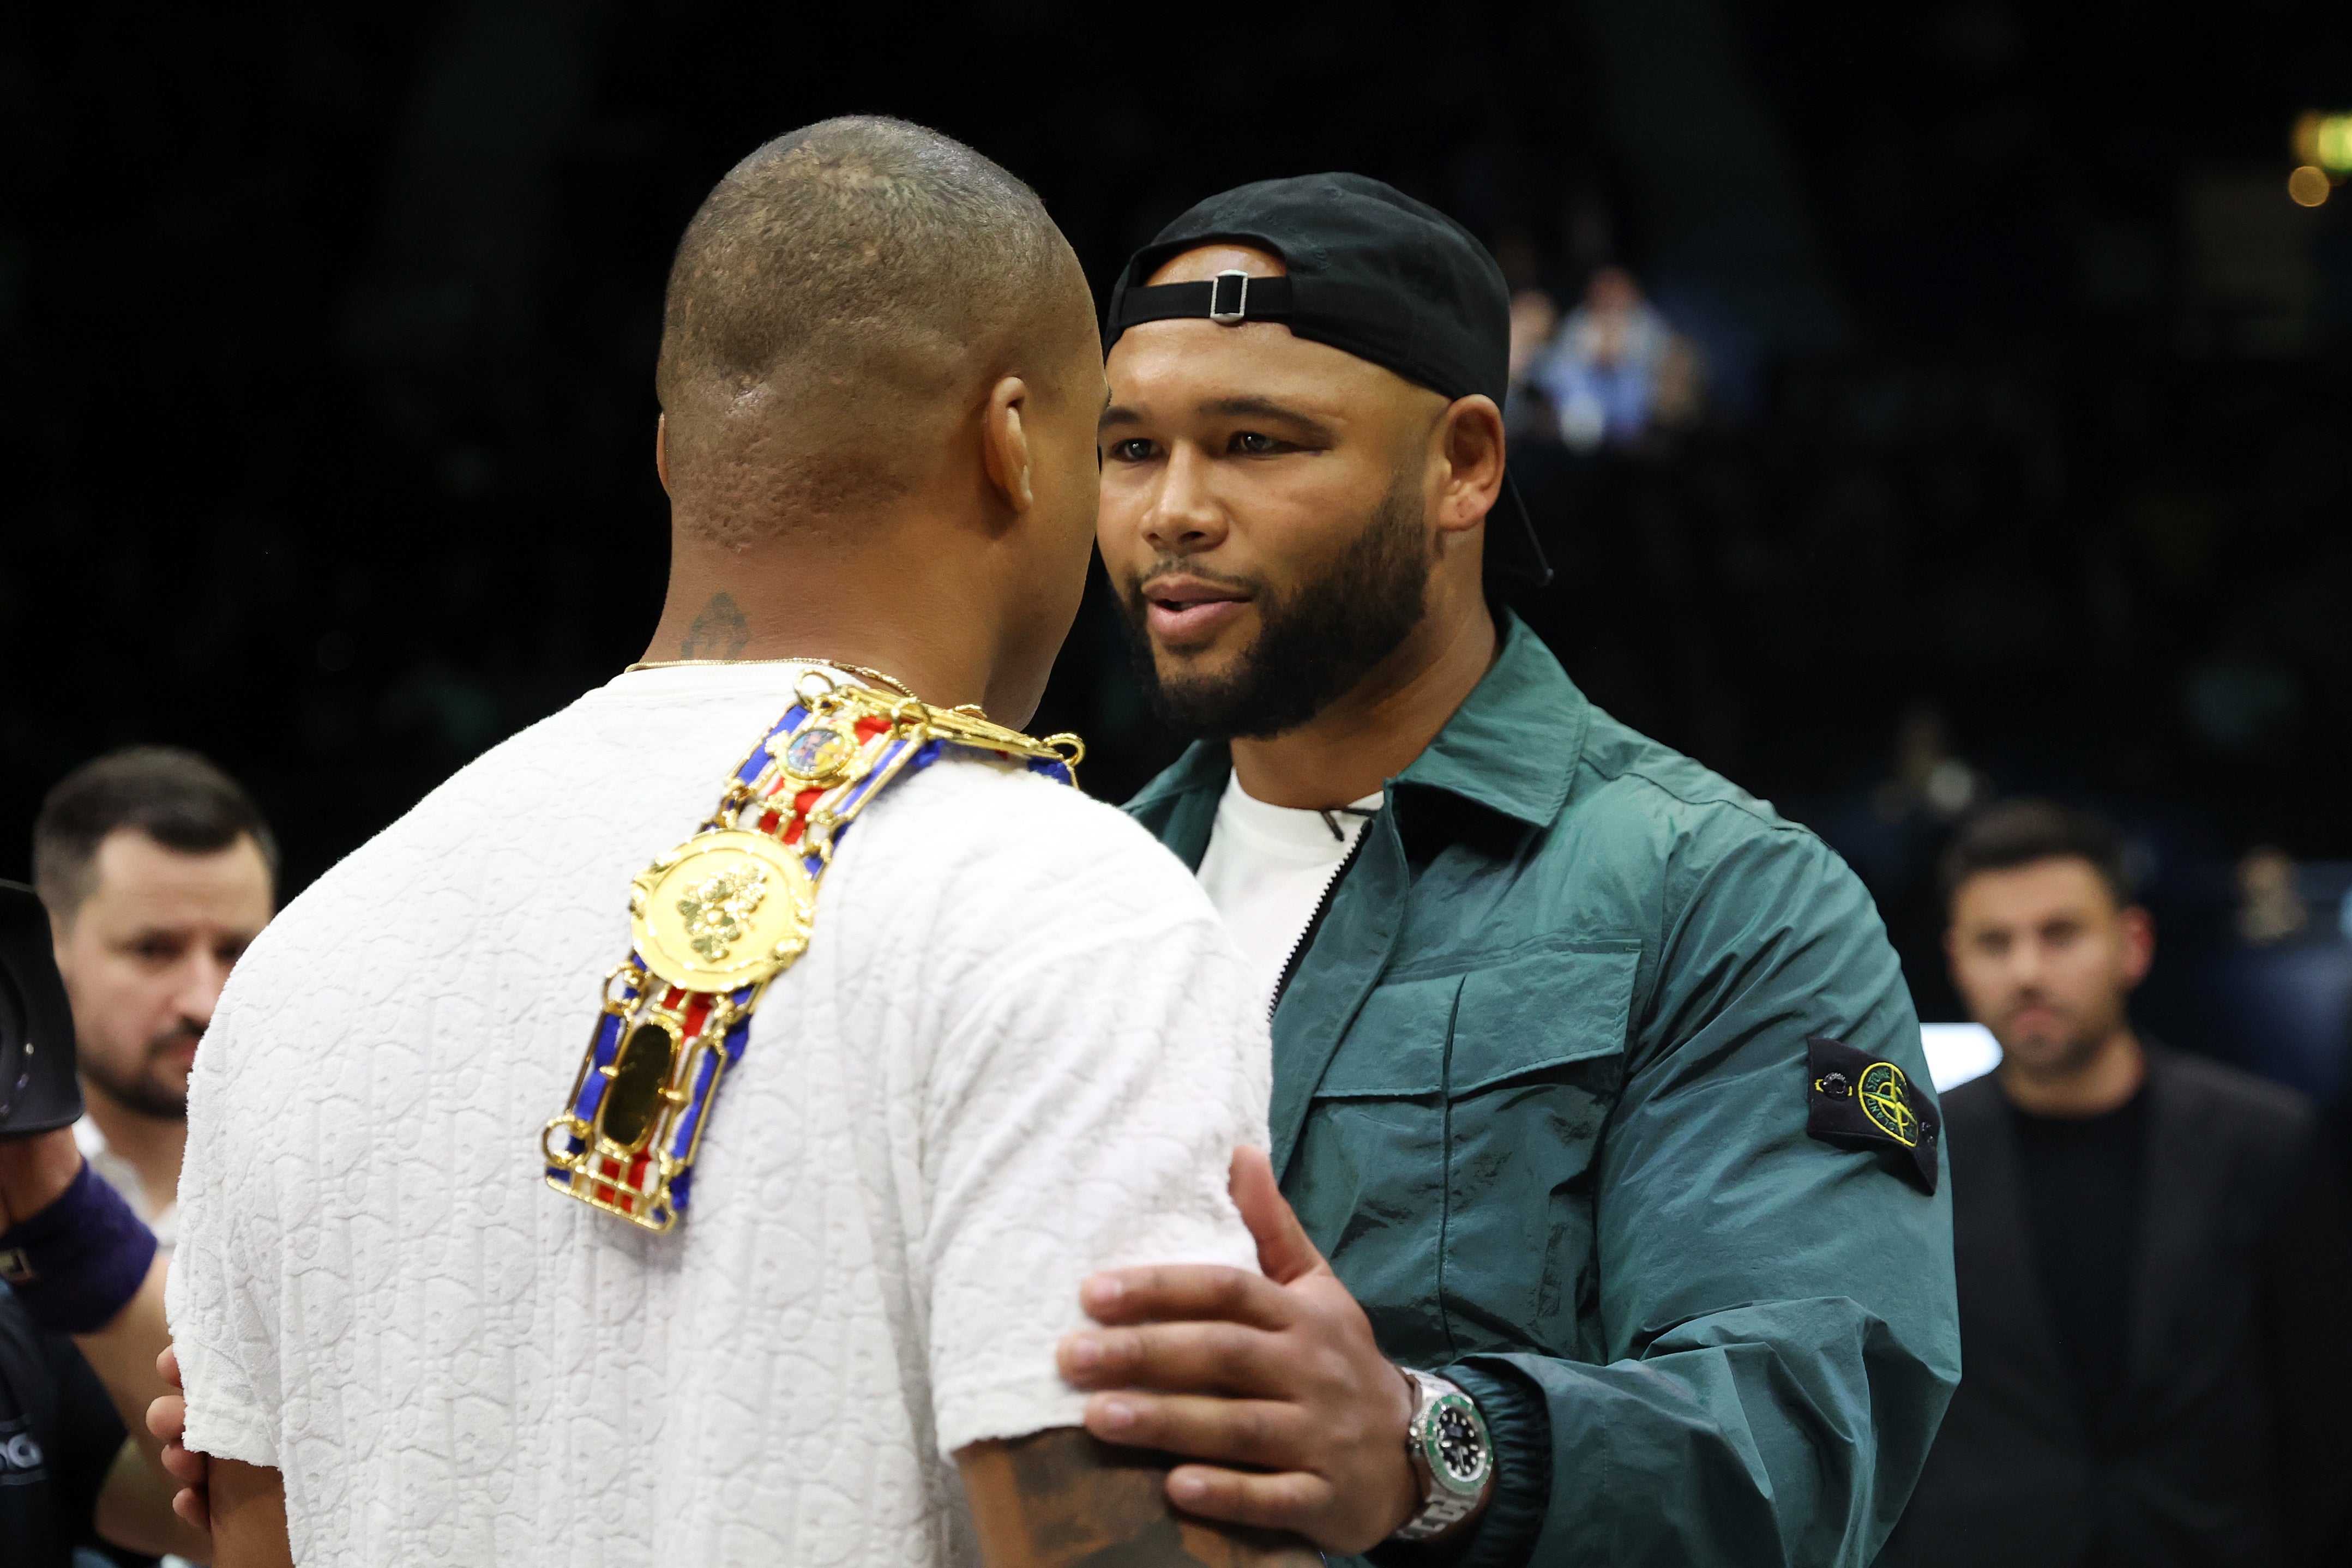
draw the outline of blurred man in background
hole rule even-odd
[[[87,1114],[76,1135],[93,1169],[128,1199],[168,1253],[175,1236],[180,1171],[185,1145],[187,1084],[198,1041],[211,1019],[231,967],[273,914],[277,853],[274,838],[250,797],[226,775],[193,751],[141,746],[103,756],[68,775],[48,793],[34,829],[33,861],[37,886],[53,921],[58,964],[72,1004]]]
[[[0,1296],[0,1538],[9,1563],[47,1568],[97,1541],[142,1551],[205,1552],[204,1534],[171,1516],[172,1482],[152,1463],[157,1448],[140,1418],[161,1385],[153,1364],[165,1341],[162,1284],[175,1222],[190,1067],[232,966],[273,913],[276,849],[268,829],[247,794],[201,756],[152,746],[118,751],[77,768],[49,792],[34,828],[33,865],[72,1017],[86,1115],[74,1128],[0,1143],[0,1276],[12,1283]]]
[[[1630,272],[1614,266],[1598,268],[1588,284],[1585,298],[1559,327],[1557,338],[1527,366],[1527,382],[1545,397],[1557,416],[1559,438],[1575,451],[1635,444],[1654,426],[1683,424],[1698,413],[1700,371],[1694,347],[1651,305]]]
[[[1511,442],[1559,440],[1557,412],[1541,391],[1532,386],[1530,377],[1548,360],[1560,316],[1553,298],[1541,288],[1530,287],[1516,291],[1510,301],[1508,383],[1504,406],[1507,438]]]
[[[2116,836],[2095,817],[2029,800],[1995,807],[1961,828],[1945,859],[1949,968],[1965,1004],[2004,1049],[1997,1072],[1953,1090],[1943,1101],[1955,1187],[1955,1239],[1966,1372],[1909,1510],[1882,1561],[1892,1568],[2083,1568],[2301,1563],[2318,1561],[2343,1512],[2352,1448],[2342,1426],[2352,1383],[2335,1344],[2352,1287],[2341,1193],[2311,1103],[2292,1091],[2158,1045],[2136,1032],[2126,1005],[2154,956],[2153,923],[2133,900]]]

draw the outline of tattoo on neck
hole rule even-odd
[[[730,595],[723,591],[715,594],[689,626],[680,644],[679,658],[725,660],[739,657],[749,640],[748,621]]]

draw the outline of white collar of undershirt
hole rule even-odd
[[[1377,792],[1349,803],[1349,810],[1329,811],[1282,807],[1264,802],[1246,793],[1236,775],[1231,775],[1218,808],[1218,828],[1230,832],[1255,852],[1302,864],[1326,863],[1345,852],[1370,813],[1379,810],[1384,797]]]

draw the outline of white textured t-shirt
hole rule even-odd
[[[1181,1260],[1255,1267],[1255,1249],[1225,1191],[1232,1147],[1265,1142],[1270,1052],[1257,997],[1208,902],[1177,861],[1120,812],[1039,777],[957,754],[891,787],[848,831],[821,890],[810,950],[769,988],[702,1142],[690,1212],[668,1236],[644,1232],[544,1186],[539,1132],[563,1106],[596,1017],[602,977],[629,952],[629,879],[709,815],[731,769],[790,702],[794,666],[655,669],[621,677],[482,757],[294,901],[240,960],[196,1059],[170,1316],[186,1381],[189,1447],[283,1471],[294,1556],[308,1568],[341,1564],[919,1564],[976,1560],[950,1454],[971,1441],[1078,1423],[1083,1401],[1055,1373],[1055,1343],[1083,1322],[1076,1289],[1097,1268]]]
[[[1197,877],[1243,951],[1263,1002],[1270,1002],[1285,970],[1331,882],[1384,798],[1374,793],[1335,811],[1284,808],[1261,801],[1244,792],[1236,775],[1229,775]]]

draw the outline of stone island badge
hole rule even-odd
[[[1844,1148],[1879,1152],[1894,1156],[1897,1166],[1931,1195],[1937,1190],[1940,1117],[1930,1099],[1915,1089],[1900,1067],[1853,1049],[1828,1036],[1808,1037],[1808,1133],[1813,1138]]]
[[[935,709],[917,700],[838,681],[820,665],[803,676],[794,703],[730,778],[715,812],[694,836],[656,860],[633,881],[629,903],[633,951],[606,978],[603,1005],[565,1108],[544,1126],[540,1142],[549,1186],[648,1230],[667,1231],[687,1210],[695,1159],[724,1073],[741,1061],[753,1011],[768,984],[808,948],[820,888],[838,843],[860,811],[894,781],[933,764],[951,747],[1071,784],[1084,748],[1073,735],[1036,740],[987,720],[975,709]]]

